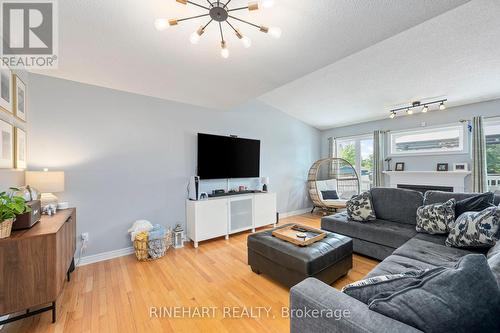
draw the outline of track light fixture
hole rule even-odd
[[[224,37],[223,26],[225,22],[234,32],[245,48],[249,48],[252,43],[249,37],[245,36],[238,28],[234,26],[234,21],[238,21],[258,29],[262,32],[268,34],[274,38],[280,38],[282,33],[281,29],[277,27],[269,27],[262,25],[258,25],[240,18],[233,16],[233,12],[242,10],[255,11],[261,8],[271,8],[274,4],[274,0],[266,0],[249,2],[247,6],[241,7],[229,8],[228,6],[232,0],[217,1],[213,0],[206,0],[207,4],[200,4],[196,2],[188,0],[176,0],[176,2],[185,5],[189,4],[204,9],[207,13],[180,19],[176,18],[168,20],[161,18],[156,19],[154,23],[156,29],[160,31],[166,30],[170,26],[175,26],[184,21],[205,17],[209,17],[209,21],[190,35],[190,43],[197,44],[205,30],[212,22],[218,23],[221,40],[221,55],[224,59],[229,57],[229,52],[226,41]]]
[[[432,105],[439,104],[439,110],[444,110],[446,109],[446,105],[447,99],[440,99],[442,100],[437,100],[435,101],[422,103],[419,101],[412,102],[411,105],[405,106],[395,109],[390,110],[390,114],[389,116],[392,120],[396,117],[398,112],[404,111],[409,115],[410,115],[414,114],[414,110],[418,108],[421,108],[421,112],[423,113],[427,113]]]

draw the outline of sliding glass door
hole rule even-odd
[[[360,180],[361,191],[366,191],[371,188],[373,181],[373,135],[365,135],[356,137],[336,139],[336,157],[345,159],[346,160],[353,165],[357,172]]]

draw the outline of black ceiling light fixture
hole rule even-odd
[[[390,115],[388,116],[392,119],[393,119],[397,116],[398,112],[404,111],[409,115],[410,115],[414,114],[414,110],[416,109],[420,109],[421,107],[421,111],[422,113],[426,113],[431,109],[429,108],[433,105],[439,104],[439,110],[444,110],[446,109],[446,105],[447,99],[439,99],[441,100],[437,100],[423,103],[419,101],[415,101],[410,104],[412,105],[409,105],[390,110]]]
[[[250,38],[244,35],[236,26],[236,21],[251,26],[260,30],[261,32],[266,33],[275,38],[281,38],[281,29],[277,27],[269,27],[262,25],[258,25],[240,18],[233,16],[233,12],[244,10],[253,11],[263,8],[271,8],[274,4],[274,0],[263,0],[259,2],[249,2],[247,6],[230,8],[229,5],[232,0],[218,1],[206,0],[206,5],[187,0],[176,0],[176,2],[185,5],[189,4],[204,9],[207,13],[179,19],[177,18],[171,19],[159,18],[155,20],[155,26],[157,30],[162,31],[171,26],[177,25],[181,22],[193,19],[208,17],[209,21],[202,25],[195,31],[191,34],[190,39],[191,43],[197,44],[204,33],[206,28],[213,22],[217,23],[221,39],[220,50],[222,58],[229,58],[229,52],[227,42],[224,37],[223,25],[225,22],[241,41],[244,47],[247,48],[251,46],[251,42]]]

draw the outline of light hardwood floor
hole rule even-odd
[[[246,237],[251,233],[247,232],[232,236],[229,240],[219,239],[200,243],[200,247],[196,249],[189,245],[181,250],[169,250],[165,258],[150,262],[138,262],[133,255],[101,262],[77,268],[58,300],[56,324],[51,324],[51,314],[46,313],[6,325],[0,333],[23,332],[164,332],[289,332],[289,319],[282,317],[282,308],[289,306],[289,291],[264,275],[253,274],[247,264]],[[332,286],[338,288],[362,278],[376,265],[377,261],[354,254],[352,270]],[[189,310],[194,318],[162,318],[150,317],[151,307],[184,307]],[[320,228],[320,215],[306,214],[282,219],[279,224],[294,222]],[[209,314],[215,313],[215,317],[199,318],[197,311],[201,311],[202,307],[210,307]],[[235,307],[230,313],[243,318],[229,318],[227,311]],[[256,314],[260,306],[262,315],[258,318],[248,317]],[[252,309],[253,313],[242,312]],[[270,308],[270,315],[265,311]]]

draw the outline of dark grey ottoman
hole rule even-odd
[[[328,284],[331,284],[344,275],[352,268],[352,253],[353,247],[351,238],[338,234],[327,232],[327,236],[323,239],[306,247],[300,247],[272,236],[272,231],[287,226],[287,224],[278,228],[253,234],[249,236],[247,241],[248,253],[248,263],[254,272],[258,274],[263,273],[280,282],[289,288],[309,277],[314,277]]]

